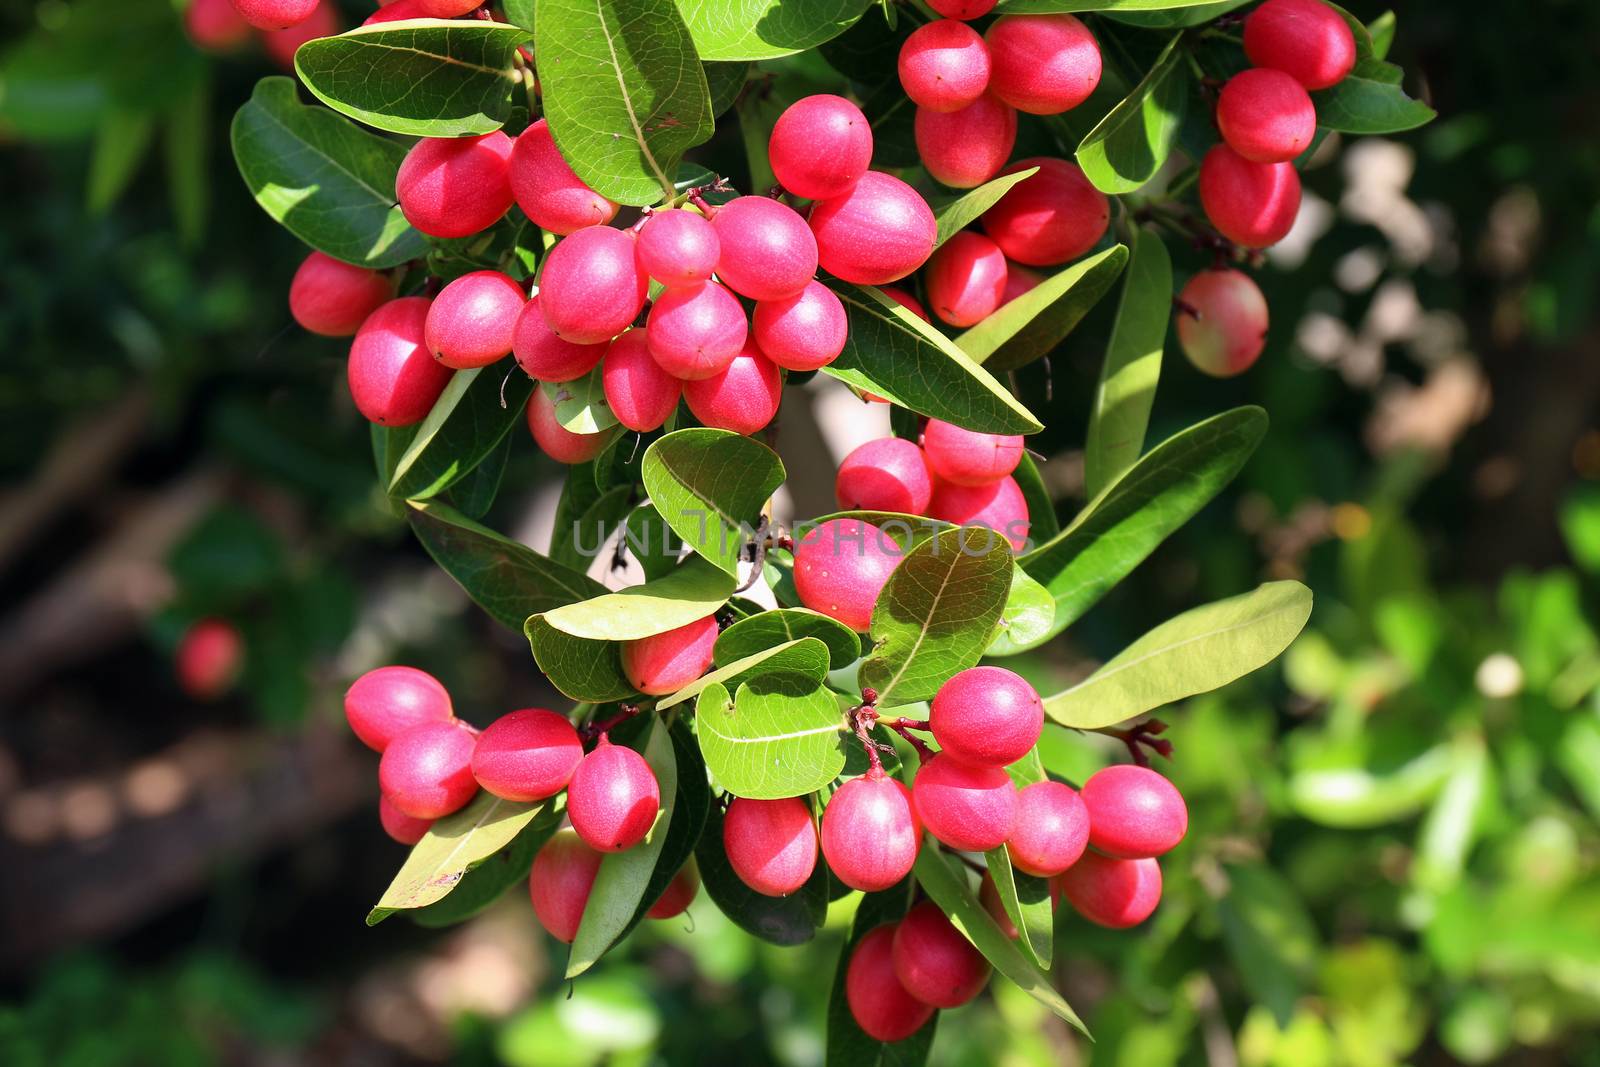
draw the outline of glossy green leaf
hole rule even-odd
[[[1252,0],[1200,0],[1189,6],[1178,6],[1161,9],[1139,9],[1124,7],[1103,11],[1104,15],[1115,21],[1147,29],[1181,29],[1201,25],[1247,4]]]
[[[1108,292],[1127,260],[1127,248],[1119,244],[1086,258],[1052,275],[1033,289],[1007,303],[977,325],[957,337],[955,342],[973,361],[983,364],[986,370],[997,373],[1025,365],[1047,354],[1076,327],[1086,313]]]
[[[1371,38],[1374,58],[1381,60],[1386,58],[1393,43],[1397,27],[1396,14],[1392,11],[1387,11],[1367,25],[1367,31]]]
[[[898,1043],[883,1043],[866,1034],[856,1023],[845,996],[845,978],[850,958],[861,939],[881,925],[901,920],[912,903],[911,882],[907,880],[883,892],[863,894],[855,913],[848,940],[841,951],[833,979],[827,1014],[825,1067],[922,1067],[928,1058],[938,1021],[938,1013],[914,1034]]]
[[[464,477],[492,454],[523,419],[522,413],[534,384],[508,359],[490,367],[457,371],[398,459],[388,486],[389,495],[422,500],[440,493]]]
[[[1141,453],[1159,378],[1163,350],[1171,313],[1172,277],[1170,258],[1161,236],[1148,229],[1135,229],[1120,302],[1100,374],[1085,446],[1085,488],[1091,500],[1135,465]]]
[[[1012,475],[1021,490],[1028,508],[1029,528],[1029,539],[1036,543],[1050,539],[1060,532],[1060,524],[1053,502],[1038,465],[1032,456],[1025,451]]]
[[[985,853],[987,868],[1007,917],[1019,932],[1017,943],[1032,962],[1047,972],[1050,968],[1053,952],[1054,928],[1054,907],[1051,897],[1050,880],[1025,874],[1014,868],[1007,848],[1003,845]]]
[[[653,504],[645,503],[634,509],[627,517],[625,537],[628,551],[638,561],[648,580],[659,578],[672,572],[677,566],[683,542],[667,524]]]
[[[819,47],[818,53],[834,70],[848,78],[861,94],[867,95],[888,84],[898,84],[897,62],[900,51],[906,39],[919,23],[913,19],[895,18],[893,26],[885,16],[886,11],[893,12],[892,5],[878,4],[876,10],[870,9],[848,29]]]
[[[556,689],[573,700],[600,703],[630,699],[638,695],[622,672],[619,646],[614,642],[576,637],[555,629],[539,615],[527,618],[524,631],[536,664]]]
[[[1030,167],[998,177],[945,202],[933,206],[937,225],[937,248],[978,218],[1004,196],[1013,186],[1037,173],[1038,167]]]
[[[672,432],[649,445],[641,467],[643,482],[652,502],[670,527],[701,556],[731,575],[737,575],[740,554],[752,536],[769,498],[785,478],[784,466],[776,454],[760,442],[725,430],[694,428]]]
[[[680,0],[679,5],[701,58],[708,60],[751,60],[775,58],[816,47],[848,29],[862,14],[873,0]]]
[[[605,398],[600,368],[596,367],[591,373],[577,380],[565,382],[540,382],[539,387],[548,397],[552,403],[556,421],[569,432],[579,434],[591,434],[606,431],[618,425],[618,421]]]
[[[420,926],[434,928],[456,925],[480,914],[503,896],[507,890],[526,881],[533,860],[542,846],[558,830],[565,810],[564,795],[540,806],[539,813],[507,845],[469,869],[448,896],[410,913],[409,918]]]
[[[707,617],[724,605],[733,591],[736,579],[696,557],[688,560],[664,577],[547,612],[543,617],[547,625],[572,636],[596,640],[629,641],[660,634]]]
[[[766,800],[806,795],[826,786],[837,777],[845,764],[844,740],[848,735],[840,698],[814,677],[798,672],[764,670],[739,685],[733,694],[720,682],[707,686],[698,696],[695,717],[701,752],[714,781],[724,790],[739,797]]]
[[[713,684],[736,690],[739,684],[761,673],[789,672],[800,673],[820,682],[829,670],[827,646],[814,637],[805,637],[752,654],[713,670],[682,689],[658,700],[656,706],[659,711],[695,698]]]
[[[371,268],[391,267],[421,256],[428,248],[422,235],[407,224],[395,200],[395,178],[406,149],[400,143],[367,132],[341,116],[299,103],[293,79],[271,76],[258,82],[250,99],[237,111],[231,127],[232,148],[241,176],[264,211],[305,243],[335,258]]]
[[[1310,617],[1312,592],[1296,581],[1266,582],[1251,592],[1192,609],[1152,629],[1079,684],[1045,699],[1045,711],[1056,723],[1082,729],[1094,729],[1119,723],[1164,705],[1223,686],[1268,664],[1287,648]]]
[[[1076,158],[1087,178],[1104,193],[1118,195],[1135,191],[1155,176],[1167,159],[1184,115],[1188,94],[1181,35],[1174,35],[1139,84],[1098,123],[1077,147]]]
[[[713,117],[720,116],[731,108],[745,84],[751,67],[748,62],[706,62],[704,66]],[[678,185],[682,185],[680,173]]]
[[[1407,95],[1399,83],[1402,73],[1398,67],[1376,58],[1367,58],[1359,61],[1354,69],[1335,86],[1312,93],[1319,127],[1352,134],[1379,134],[1405,131],[1424,125],[1436,117],[1435,109]]]
[[[988,656],[1007,656],[1034,646],[1052,635],[1056,607],[1054,598],[1049,591],[1019,566],[1013,569],[1010,589],[994,633],[984,654]]]
[[[827,864],[818,862],[810,879],[797,891],[785,897],[770,897],[750,889],[731,868],[723,843],[723,813],[720,805],[713,803],[695,853],[705,892],[723,914],[743,930],[770,943],[785,946],[802,944],[812,939],[825,920],[829,897]]]
[[[723,665],[774,646],[804,637],[818,638],[827,646],[831,669],[838,670],[860,658],[861,641],[857,633],[835,619],[807,609],[781,608],[759,613],[733,623],[720,634],[714,647],[714,663]]]

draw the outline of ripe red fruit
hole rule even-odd
[[[754,300],[778,299],[799,292],[815,275],[818,263],[817,241],[798,212],[778,201],[764,196],[743,196],[717,208],[711,220],[721,246],[716,275],[732,290]]]
[[[1163,855],[1181,842],[1187,831],[1187,809],[1180,793],[1170,781],[1155,771],[1132,764],[1121,764],[1105,768],[1092,775],[1083,785],[1082,798],[1090,820],[1089,843],[1108,856],[1124,859],[1141,859]]]
[[[252,26],[265,31],[281,30],[301,23],[309,18],[318,5],[318,0],[233,0],[233,5],[241,17]]]
[[[497,719],[480,733],[471,763],[472,772],[479,785],[494,795],[513,801],[530,802],[546,799],[565,788],[584,753],[577,732],[565,716],[544,708],[528,708],[510,712]]]
[[[535,914],[541,926],[553,937],[570,944],[576,937],[603,855],[586,845],[573,830],[561,830],[547,841],[536,856],[531,867],[529,882],[530,897]]]
[[[1132,927],[1148,918],[1159,903],[1163,879],[1156,859],[1123,860],[1106,857],[1094,852],[1086,852],[1080,860],[1056,879],[1064,896],[1083,917],[1099,925],[1115,929]]]
[[[381,754],[395,737],[415,726],[427,722],[446,722],[454,717],[450,696],[438,680],[426,672],[407,666],[394,665],[377,668],[360,676],[347,690],[344,699],[344,710],[351,729],[364,744]]]
[[[468,13],[481,5],[473,3],[472,0],[418,0],[419,7],[423,10],[425,17],[444,19],[451,19]]]
[[[749,342],[724,370],[708,378],[684,382],[683,396],[691,412],[703,425],[747,435],[754,434],[767,426],[775,416],[781,403],[782,379],[780,369]]]
[[[835,619],[857,631],[867,631],[877,597],[904,553],[895,541],[879,527],[856,519],[843,518],[826,520],[798,537],[794,557],[794,581],[802,605]]]
[[[1263,248],[1275,244],[1288,234],[1298,214],[1301,196],[1301,184],[1298,174],[1291,163],[1255,163],[1243,158],[1225,144],[1218,144],[1209,151],[1202,161],[1198,181],[1200,201],[1209,220],[1223,236],[1246,248]]]
[[[175,651],[175,668],[180,687],[190,696],[199,700],[213,700],[225,694],[237,680],[243,666],[244,648],[242,637],[233,624],[221,619],[207,618],[194,622],[181,637]]]
[[[653,827],[660,808],[659,784],[647,762],[635,750],[613,744],[602,734],[595,749],[585,756],[573,772],[567,788],[567,811],[573,827],[587,845],[602,852],[621,852],[641,842]]]
[[[1077,165],[1060,159],[1036,157],[1014,163],[1001,173],[1008,174],[1038,166],[1038,172],[1014,186],[980,218],[984,230],[1012,260],[1034,267],[1061,264],[1084,254],[1098,242],[1109,224],[1109,203],[1105,195],[1093,186]]]
[[[396,178],[396,193],[403,215],[417,229],[433,237],[458,238],[475,234],[495,224],[509,209],[513,200],[509,179],[509,164],[513,143],[503,132],[495,131],[481,136],[457,138],[424,138],[415,143],[402,162]]]
[[[1253,65],[1287,72],[1308,89],[1328,88],[1342,80],[1352,69],[1356,60],[1356,48],[1352,30],[1339,13],[1318,0],[1268,0],[1246,17],[1243,33],[1244,50]]]
[[[716,230],[704,216],[688,210],[672,209],[657,212],[650,216],[639,231],[636,244],[636,252],[641,269],[666,287],[685,286],[709,280],[716,269],[720,253],[720,245]]]
[[[688,286],[663,290],[653,303],[647,321],[646,333],[650,352],[662,369],[673,376],[686,381],[705,379],[724,371],[747,342],[748,326],[743,307],[726,288],[714,280]]]
[[[1008,476],[998,481],[979,486],[962,486],[938,480],[928,510],[928,516],[958,525],[988,527],[1007,539],[1017,552],[1025,547],[1030,526],[1026,501],[1014,478]]]
[[[284,29],[262,32],[260,38],[263,50],[274,62],[287,71],[294,72],[294,55],[298,48],[310,40],[337,35],[342,30],[336,7],[332,0],[316,4],[309,16],[297,24]]]
[[[639,693],[659,696],[675,692],[704,674],[711,664],[714,645],[720,630],[713,615],[659,634],[622,643],[621,660],[624,675]]]
[[[838,278],[861,285],[881,285],[903,278],[922,266],[932,252],[937,234],[937,225],[930,207],[914,189],[896,177],[868,170],[847,193],[812,205],[808,222],[816,238],[820,265]]]
[[[575,174],[557,148],[546,120],[541,118],[527,127],[517,139],[510,157],[508,175],[510,188],[518,205],[534,224],[554,234],[565,236],[585,227],[605,225],[617,214],[618,206],[590,188]]]
[[[812,280],[796,294],[775,300],[758,302],[752,317],[752,336],[763,353],[780,367],[796,372],[815,370],[830,363],[842,352],[848,337],[847,315],[838,296],[820,282]]]
[[[905,93],[918,107],[937,112],[956,111],[978,100],[984,93],[990,79],[991,57],[982,37],[963,22],[952,19],[940,19],[923,25],[911,33],[902,45],[898,57],[898,76]]]
[[[436,819],[458,810],[470,801],[479,788],[470,768],[476,739],[471,727],[457,719],[419,723],[394,737],[385,748],[379,764],[379,782],[381,790],[400,811],[415,818]]]
[[[911,790],[879,770],[846,782],[830,798],[824,810],[821,826],[821,847],[829,867],[842,882],[852,888],[868,892],[888,889],[910,873],[918,855],[922,828],[913,806]]]
[[[930,175],[943,184],[955,188],[973,188],[993,178],[1006,163],[1015,144],[1017,125],[1016,110],[988,94],[958,110],[942,113],[919,107],[914,118],[914,136],[920,159]]]
[[[547,256],[540,279],[540,305],[548,325],[562,339],[579,344],[592,344],[610,340],[632,323],[642,309],[648,290],[648,277],[636,262],[634,239],[630,233],[603,226],[592,226],[578,231],[560,241]]]
[[[537,294],[523,304],[513,331],[512,346],[517,362],[529,377],[539,381],[558,383],[578,379],[588,374],[608,351],[608,343],[577,344],[558,337],[545,320]]]
[[[1248,275],[1232,269],[1202,271],[1191,278],[1179,295],[1180,308],[1175,312],[1177,333],[1182,349],[1193,365],[1203,372],[1216,377],[1229,377],[1239,374],[1253,365],[1264,347],[1268,324],[1268,305],[1260,290]]]
[[[292,316],[303,329],[324,336],[352,336],[374,310],[394,297],[395,281],[392,276],[346,263],[314,250],[302,263],[294,275],[289,292],[289,305]]]
[[[491,365],[512,351],[515,328],[527,300],[521,285],[500,271],[486,270],[466,274],[451,281],[434,298],[425,322],[425,341],[429,350],[446,366],[457,369],[467,369]]]
[[[1090,822],[1086,807],[1079,793],[1065,784],[1053,781],[1040,781],[1019,790],[1016,826],[1006,846],[1013,866],[1025,873],[1041,877],[1053,876],[1067,869],[1081,857],[1088,843]]]
[[[1041,734],[1044,715],[1041,698],[1027,681],[1006,668],[985,665],[966,669],[952,676],[937,692],[930,707],[929,724],[940,749],[971,765],[1004,767],[1024,757],[1035,746]]]
[[[428,414],[453,373],[433,359],[425,345],[425,323],[431,301],[424,297],[403,297],[384,304],[368,315],[352,341],[347,366],[347,381],[356,407],[367,420],[397,428],[419,422]]]
[[[835,483],[836,498],[841,509],[897,512],[919,516],[926,510],[932,494],[932,481],[921,449],[914,443],[901,438],[887,437],[866,442],[855,449],[840,464]]]
[[[1003,767],[967,765],[948,753],[941,753],[923,765],[916,777],[913,792],[917,814],[923,825],[939,841],[957,850],[982,852],[1002,845],[1014,829],[1017,790]]]
[[[798,890],[808,881],[814,870],[818,853],[818,839],[810,808],[803,799],[793,797],[773,800],[734,798],[730,803],[723,823],[723,843],[730,865],[738,877],[755,892],[772,897],[785,896]]]
[[[391,0],[391,2],[381,7],[363,20],[362,25],[366,26],[390,22],[432,17],[423,10],[420,0]]]
[[[971,326],[983,320],[1001,305],[1007,271],[1006,259],[997,245],[988,238],[971,231],[963,231],[954,235],[933,254],[929,261],[925,276],[928,298],[935,314],[946,323],[959,327]],[[1010,472],[1002,471],[995,478]]]
[[[191,0],[184,12],[184,25],[189,38],[197,47],[214,52],[227,52],[239,47],[250,35],[251,27],[229,0]]]
[[[636,432],[648,432],[661,426],[676,408],[682,394],[682,382],[662,368],[650,352],[645,331],[635,328],[620,334],[606,349],[602,372],[602,383],[607,404],[623,426]]]
[[[852,102],[832,94],[817,94],[803,98],[787,108],[775,123],[769,142],[769,162],[779,183],[794,196],[816,200],[839,196],[848,191],[869,168],[873,150],[871,127],[864,115]]]
[[[1217,124],[1225,142],[1248,161],[1263,163],[1288,162],[1297,158],[1311,143],[1316,126],[1315,108],[1306,90],[1291,76],[1280,71],[1262,68],[1252,68],[1237,74],[1224,85],[1219,96],[1216,111]]]
[[[880,1042],[897,1042],[913,1035],[931,1018],[935,1008],[916,999],[896,978],[892,948],[897,924],[885,924],[871,931],[857,943],[847,964],[845,989],[847,1004],[856,1023],[867,1035]]]
[[[993,9],[997,0],[928,0],[928,6],[940,15],[950,18],[962,20],[972,20],[983,16]]]
[[[992,434],[969,430],[941,420],[930,419],[923,433],[923,444],[930,469],[942,480],[958,485],[979,486],[994,482],[1011,474],[1020,462],[1025,447],[1024,436],[1018,435]]]
[[[1045,278],[1037,272],[1013,262],[1008,262],[1005,288],[1002,297],[1002,306],[1037,287]]]
[[[659,920],[672,918],[685,912],[697,895],[700,887],[700,879],[695,861],[692,856],[672,879],[653,905],[645,912],[648,918]]]
[[[931,324],[932,320],[922,303],[908,291],[894,286],[883,286],[879,289],[884,295],[908,310],[924,321]]]
[[[561,425],[556,414],[554,401],[543,388],[534,390],[528,404],[527,418],[530,431],[538,447],[552,458],[564,464],[579,464],[594,459],[613,438],[612,430],[583,434],[571,432]]]
[[[1079,105],[1095,91],[1102,73],[1102,56],[1092,32],[1072,14],[1004,15],[991,25],[984,36],[992,56],[991,93],[1020,111],[1044,115],[1063,113]]]
[[[386,797],[380,795],[378,812],[380,823],[385,832],[398,843],[409,846],[417,844],[427,832],[433,823],[433,819],[421,819],[410,816],[401,811]]]
[[[980,993],[989,980],[990,965],[973,944],[959,931],[933,901],[923,901],[913,906],[896,928],[893,938],[891,956],[895,975],[907,992],[920,1001],[938,1008],[955,1008],[967,1003]]]

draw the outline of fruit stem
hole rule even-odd
[[[854,724],[855,733],[865,750],[869,761],[869,775],[873,777],[881,777],[885,774],[879,752],[881,745],[870,737],[871,730],[878,723],[878,716],[875,708],[876,692],[866,688],[863,692],[863,703],[851,709],[849,715]]]
[[[925,763],[932,759],[935,754],[923,740],[910,732],[914,727],[905,724],[909,722],[916,722],[916,720],[902,720],[889,724],[892,729],[916,751],[921,762]]]
[[[641,713],[645,709],[643,704],[623,703],[618,705],[618,712],[602,721],[591,722],[580,728],[580,736],[587,742],[592,741],[597,743],[606,740],[606,735],[614,728]]]
[[[1164,720],[1150,719],[1128,728],[1104,728],[1094,731],[1122,741],[1127,748],[1134,763],[1146,768],[1151,764],[1146,748],[1170,761],[1174,750],[1171,742],[1156,736],[1165,732],[1168,727]]]

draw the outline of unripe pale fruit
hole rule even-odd
[[[287,71],[294,72],[294,55],[300,46],[311,40],[337,35],[342,30],[334,0],[325,0],[316,5],[309,16],[297,24],[284,29],[261,32],[260,39],[263,50],[274,62]]]
[[[643,307],[648,290],[648,276],[637,265],[633,235],[605,226],[590,226],[560,240],[546,258],[540,280],[540,305],[547,323],[560,338],[579,344],[593,344],[609,340],[631,325]]]
[[[1246,248],[1263,248],[1277,243],[1289,233],[1297,216],[1301,198],[1301,182],[1292,163],[1255,163],[1245,159],[1224,144],[1218,144],[1209,151],[1202,161],[1198,183],[1200,201],[1208,219],[1223,236]]]
[[[923,445],[930,469],[942,480],[958,485],[979,486],[992,483],[1013,473],[1020,461],[1026,444],[1022,435],[992,434],[969,430],[941,420],[930,419],[923,433]]]
[[[879,291],[926,322],[931,324],[932,320],[922,303],[911,293],[898,287],[890,286],[882,286]]]
[[[624,642],[621,647],[621,662],[624,675],[641,694],[657,696],[673,693],[699,678],[711,665],[714,645],[720,631],[714,615],[706,617],[665,632],[640,639]]]
[[[730,802],[723,824],[723,845],[731,867],[739,878],[755,892],[772,897],[785,896],[798,890],[808,881],[814,871],[818,853],[818,839],[810,808],[800,797],[770,800],[735,798]]]
[[[1083,854],[1088,842],[1090,822],[1086,807],[1077,791],[1058,781],[1040,781],[1019,790],[1016,825],[1006,845],[1013,866],[1025,873],[1040,877],[1052,877],[1073,865]]]
[[[1263,163],[1288,162],[1297,158],[1311,143],[1316,127],[1315,108],[1306,90],[1291,76],[1280,71],[1253,67],[1236,75],[1221,88],[1216,110],[1216,120],[1224,141],[1246,160]]]
[[[703,425],[746,435],[754,434],[767,426],[776,415],[781,402],[782,390],[781,370],[749,342],[723,371],[708,378],[684,382],[683,396],[691,412]]]
[[[937,13],[945,17],[962,20],[972,20],[987,14],[994,8],[997,0],[928,0],[928,6]]]
[[[1102,71],[1101,53],[1093,35],[1077,17],[1064,14],[1006,15],[993,22],[984,36],[992,57],[990,92],[1015,108],[1033,114],[1059,114],[1082,104],[1098,87]]]
[[[1125,860],[1107,857],[1091,851],[1083,854],[1079,861],[1057,878],[1062,894],[1085,919],[1105,927],[1122,930],[1136,925],[1152,915],[1160,899],[1163,879],[1156,859]]]
[[[1356,47],[1352,30],[1339,13],[1318,0],[1268,0],[1246,17],[1243,33],[1244,50],[1253,65],[1282,71],[1291,75],[1307,90],[1331,87],[1344,78],[1356,63]]]
[[[928,510],[928,516],[960,526],[981,526],[994,530],[1008,541],[1016,552],[1022,551],[1027,541],[1030,523],[1026,501],[1014,478],[1008,476],[998,481],[978,486],[962,486],[938,480]]]
[[[946,681],[936,694],[930,706],[929,725],[942,750],[971,765],[1005,767],[1023,758],[1035,746],[1041,734],[1044,715],[1041,697],[1026,680],[1006,668],[986,665],[963,670]]]
[[[618,206],[593,190],[576,175],[559,152],[546,120],[542,118],[529,125],[517,139],[509,162],[509,185],[516,201],[535,226],[564,237],[584,228],[609,223],[618,211]]]
[[[450,379],[452,371],[435,361],[425,346],[425,325],[430,303],[426,297],[404,297],[384,303],[367,317],[353,339],[347,363],[347,380],[356,408],[368,421],[400,428],[421,421],[429,412]]]
[[[513,801],[530,802],[546,799],[565,788],[584,753],[578,734],[566,717],[549,709],[529,708],[510,712],[493,722],[481,732],[471,763],[473,774],[479,785],[494,795]]]
[[[281,30],[301,23],[307,20],[318,6],[318,0],[233,0],[233,6],[244,20],[252,26],[265,31]]]
[[[683,209],[656,211],[639,230],[635,250],[641,268],[665,287],[686,286],[709,280],[716,269],[720,253],[720,244],[715,228],[703,215]]]
[[[429,673],[409,666],[394,665],[377,668],[362,675],[347,690],[344,699],[344,710],[351,729],[362,742],[377,752],[383,752],[395,737],[415,726],[427,722],[446,722],[453,718],[452,700],[442,684]]]
[[[1003,175],[1038,166],[1038,172],[1009,189],[981,218],[982,228],[1010,259],[1030,266],[1051,266],[1083,255],[1099,241],[1109,225],[1109,203],[1105,195],[1096,189],[1076,164],[1054,158],[1036,157],[1019,161],[1004,169]]]
[[[950,326],[965,327],[975,325],[997,309],[1002,302],[1007,271],[1006,258],[997,245],[987,237],[970,231],[962,231],[952,236],[930,258],[925,276],[928,297],[934,313]],[[1010,472],[1002,471],[995,478]]]
[[[292,316],[303,329],[324,336],[353,336],[368,316],[394,296],[395,282],[392,276],[352,265],[313,250],[297,269],[289,289],[289,305]]]
[[[1177,334],[1184,353],[1196,368],[1214,377],[1229,377],[1239,374],[1253,365],[1264,347],[1269,317],[1267,301],[1249,275],[1232,269],[1202,271],[1191,278],[1179,295],[1180,307],[1175,311]]]
[[[443,365],[456,369],[467,369],[490,365],[511,352],[517,323],[527,300],[521,285],[500,271],[486,270],[468,273],[449,282],[434,298],[425,322],[425,341],[428,348]]]
[[[779,366],[792,371],[810,371],[828,365],[842,352],[848,337],[847,315],[837,295],[820,282],[812,280],[797,294],[776,300],[758,302],[752,317],[752,335],[759,349]]]
[[[880,528],[857,519],[841,518],[828,520],[805,532],[797,541],[794,557],[794,578],[798,596],[804,606],[828,616],[861,633],[868,629],[876,599],[904,554],[896,542]]]
[[[692,856],[669,883],[655,902],[646,912],[648,918],[659,920],[672,918],[685,912],[697,895],[701,884],[696,863]]]
[[[570,431],[561,425],[556,414],[554,401],[543,388],[535,389],[528,403],[527,418],[530,432],[539,448],[553,459],[569,465],[583,463],[595,458],[613,438],[612,430],[581,434]]]
[[[894,512],[913,515],[923,515],[931,499],[932,481],[921,449],[913,442],[898,437],[887,437],[866,442],[855,449],[840,464],[835,483],[836,500],[842,509]]]
[[[1017,791],[1003,767],[967,765],[950,754],[941,753],[923,765],[916,777],[913,792],[918,817],[927,830],[939,841],[957,850],[982,852],[1002,845],[1014,829]]]
[[[431,236],[450,239],[469,236],[490,227],[508,212],[513,200],[509,179],[509,162],[514,144],[503,132],[496,131],[479,136],[456,138],[423,138],[416,143],[403,159],[396,178],[396,194],[403,214],[415,228]]]
[[[512,336],[513,352],[519,365],[529,377],[537,381],[560,383],[584,377],[597,365],[608,350],[608,343],[578,344],[559,338],[545,321],[538,294],[522,305]]]
[[[482,4],[469,0],[418,0],[418,4],[424,13],[425,17],[441,19],[450,19],[466,14]]]
[[[382,828],[392,839],[401,844],[409,846],[414,845],[421,840],[435,820],[415,818],[402,812],[386,797],[379,796],[379,818]]]
[[[227,52],[239,47],[249,38],[251,27],[229,0],[191,0],[184,12],[184,25],[189,38],[196,46],[208,51]]]
[[[676,408],[682,394],[682,382],[665,371],[650,353],[645,331],[635,328],[622,333],[607,347],[602,372],[602,383],[607,404],[622,425],[635,432],[648,432],[661,426]]]
[[[919,107],[936,112],[957,111],[978,100],[985,92],[990,77],[991,57],[981,36],[963,22],[952,19],[941,19],[925,24],[912,32],[901,46],[897,63],[899,79],[907,96]]]
[[[967,1003],[980,993],[988,981],[991,968],[985,958],[932,901],[923,901],[913,906],[896,928],[892,943],[892,958],[895,975],[907,992],[920,1001],[938,1008],[955,1008]]]
[[[586,844],[600,852],[621,852],[641,842],[654,824],[660,808],[659,785],[647,762],[633,749],[612,744],[603,734],[595,749],[585,756],[573,772],[567,790],[567,811],[573,827]]]
[[[379,787],[398,810],[415,818],[436,819],[458,810],[470,801],[479,788],[470,768],[476,741],[473,729],[458,719],[420,723],[394,737],[383,751],[379,766]]]
[[[1002,297],[1002,306],[1037,287],[1045,278],[1035,271],[1014,262],[1008,262],[1005,288]]]
[[[830,869],[846,886],[868,892],[880,891],[896,884],[910,872],[918,855],[922,828],[913,806],[911,791],[897,780],[871,771],[866,775],[848,781],[833,794],[825,807],[821,825],[821,849]]]
[[[845,989],[847,1004],[856,1023],[869,1037],[881,1042],[898,1042],[917,1032],[933,1016],[934,1006],[918,1001],[896,978],[892,948],[897,924],[886,924],[871,931],[856,944],[847,965]]]
[[[184,633],[175,649],[175,668],[180,686],[191,697],[201,700],[213,700],[225,694],[237,680],[243,667],[244,647],[241,635],[233,624],[221,619],[209,618],[196,621]]]
[[[845,194],[813,204],[808,221],[816,239],[821,267],[837,277],[861,285],[881,285],[903,278],[922,266],[932,252],[937,236],[937,225],[930,207],[914,189],[896,177],[870,170]]]
[[[674,377],[687,381],[709,378],[724,371],[747,343],[748,324],[743,307],[727,288],[714,280],[688,286],[664,289],[656,298],[648,315],[646,333],[650,352],[662,369]]]
[[[565,943],[573,943],[603,857],[583,842],[574,831],[564,829],[553,835],[540,850],[532,864],[529,880],[530,897],[535,914],[541,926],[552,936]]]
[[[1163,855],[1181,842],[1187,831],[1187,809],[1181,795],[1168,779],[1153,770],[1131,764],[1119,764],[1098,771],[1083,784],[1082,799],[1089,816],[1089,843],[1106,855],[1122,859],[1143,859]]]
[[[716,208],[712,220],[720,245],[717,273],[720,280],[736,292],[753,300],[772,300],[792,295],[803,289],[816,273],[818,262],[817,240],[808,227],[804,218],[787,205],[765,196],[743,196]]]
[[[954,188],[973,188],[993,178],[1009,159],[1016,140],[1017,120],[1015,109],[988,94],[958,110],[942,113],[919,107],[914,118],[914,138],[922,164],[937,181]]]
[[[364,19],[361,25],[366,26],[390,22],[432,17],[425,13],[419,0],[393,0]]]
[[[861,110],[845,98],[829,94],[817,94],[803,98],[787,108],[775,123],[769,142],[769,162],[779,183],[794,196],[815,201],[845,194],[866,172],[872,159],[873,141],[870,125]]]

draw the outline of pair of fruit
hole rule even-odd
[[[529,878],[529,892],[536,919],[551,936],[570,945],[575,939],[605,854],[590,847],[575,831],[562,829],[543,845],[533,861]],[[683,913],[697,896],[700,885],[699,870],[691,857],[675,875],[646,912],[648,919],[668,919]]]
[[[846,964],[845,990],[847,1004],[857,1025],[876,1041],[893,1042],[906,1039],[922,1027],[937,1009],[958,1007],[976,997],[987,983],[991,972],[988,962],[932,901],[923,901],[913,906],[902,920],[873,928],[854,947]]]

